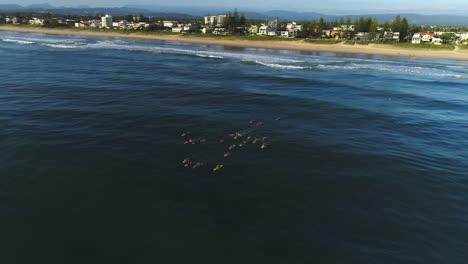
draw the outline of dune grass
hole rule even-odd
[[[342,42],[342,40],[328,39],[305,39],[304,42],[316,44],[336,44]]]
[[[398,42],[394,43],[390,43],[378,44],[379,45],[391,46],[393,47],[406,49],[433,50],[453,50],[455,49],[454,45],[448,44],[437,45],[431,44],[414,44],[407,42]]]

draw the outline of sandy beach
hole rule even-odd
[[[60,29],[34,28],[10,26],[1,26],[0,30],[29,33],[53,34],[64,35],[77,35],[103,37],[133,38],[158,40],[210,45],[219,45],[235,47],[271,49],[294,50],[316,52],[324,52],[347,53],[377,55],[422,58],[468,61],[468,52],[457,48],[453,51],[447,50],[429,50],[407,49],[375,44],[365,45],[346,45],[342,43],[334,44],[323,44],[307,43],[302,40],[294,41],[266,41],[244,40],[233,40],[198,37],[192,37],[177,35],[168,35],[128,33],[83,31]]]

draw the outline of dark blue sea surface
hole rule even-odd
[[[468,64],[464,62],[380,56],[236,48],[144,40],[0,32],[0,260],[1,264],[76,263],[362,263],[468,263]],[[236,132],[255,137],[267,137],[267,148],[250,142],[231,151],[231,157],[222,157],[229,145],[240,143],[227,135]],[[186,158],[204,163],[199,169],[185,168],[181,162]],[[190,138],[208,140],[199,144],[184,144],[183,132],[190,132]],[[263,125],[248,124],[251,119],[262,121]],[[225,166],[218,171],[211,170],[218,164]]]

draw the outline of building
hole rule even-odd
[[[225,28],[215,28],[212,33],[216,35],[226,35],[226,31]]]
[[[291,37],[291,35],[290,31],[280,31],[280,36],[283,37]]]
[[[365,41],[369,40],[369,33],[367,32],[357,32],[355,35],[354,39],[357,40],[361,40]]]
[[[414,44],[419,44],[421,43],[422,35],[419,33],[415,33],[412,38],[411,43]]]
[[[441,45],[443,44],[443,40],[442,39],[438,37],[434,37],[433,39],[432,37],[432,44],[437,45]]]
[[[112,24],[113,27],[118,28],[126,28],[127,24],[128,24],[127,21],[123,20],[122,21],[114,22]]]
[[[160,23],[164,26],[163,27],[167,28],[171,28],[177,25],[177,21],[162,21],[162,23]]]
[[[251,25],[248,29],[250,35],[257,35],[258,33],[258,26],[256,25]]]
[[[296,37],[298,34],[302,29],[302,25],[298,25],[297,23],[293,21],[292,23],[288,23],[286,26],[286,30],[289,32],[289,36],[292,37]]]
[[[259,28],[258,33],[258,35],[263,36],[267,36],[276,35],[276,31],[275,28],[271,27],[267,25],[263,25]]]
[[[101,26],[104,28],[111,28],[113,25],[113,20],[111,15],[107,15],[107,13],[105,16],[101,17]]]
[[[172,30],[173,33],[180,33],[185,29],[182,27],[173,27]]]
[[[29,20],[29,24],[36,25],[42,25],[44,24],[44,20],[42,19],[36,18],[32,18],[34,19]]]
[[[421,39],[422,42],[432,42],[432,38],[433,39],[435,35],[434,33],[430,33],[422,32],[421,35],[422,36]]]
[[[204,21],[205,25],[221,25],[223,24],[225,19],[228,16],[226,15],[219,15],[215,16],[206,16],[204,17]]]

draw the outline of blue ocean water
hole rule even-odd
[[[365,55],[254,49],[130,39],[48,35],[0,32],[0,248],[2,263],[341,263],[467,263],[468,250],[468,64],[463,62]],[[229,158],[222,157],[229,145],[240,143],[227,135],[236,132],[255,137],[268,137],[267,149],[251,142],[232,150]],[[199,169],[186,168],[181,163],[186,157],[204,163]],[[190,138],[208,140],[200,144],[184,144],[183,132],[190,132]],[[218,163],[225,166],[216,173],[212,170]],[[262,121],[263,125],[248,124],[251,119]]]

